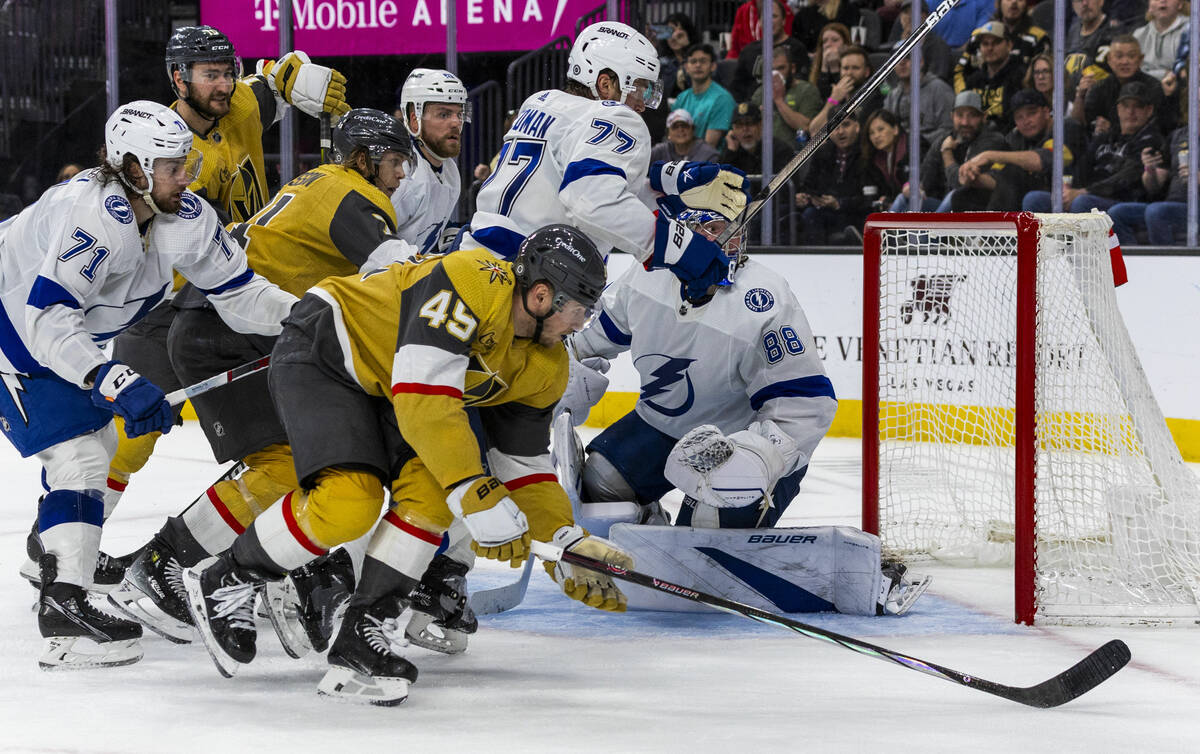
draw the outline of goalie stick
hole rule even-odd
[[[168,393],[165,398],[170,405],[176,406],[191,398],[268,368],[271,356],[267,355],[256,360],[239,366],[196,383]]]
[[[320,160],[322,164],[326,164],[330,162],[331,143],[331,118],[330,114],[326,112],[322,112],[319,117],[320,131],[319,140]]]
[[[913,32],[871,76],[846,104],[832,114],[823,126],[769,183],[749,202],[735,221],[728,225],[713,242],[722,249],[731,237],[742,232],[751,219],[757,215],[765,203],[781,189],[828,139],[832,132],[870,96],[883,82],[900,61],[914,49],[943,17],[957,4],[958,0],[943,0],[926,18],[922,25]]]
[[[560,560],[654,590],[670,594],[760,622],[785,628],[809,637],[841,646],[853,651],[1022,704],[1040,708],[1053,708],[1069,702],[1094,688],[1124,667],[1130,659],[1130,651],[1122,640],[1112,640],[1095,650],[1074,666],[1041,683],[1028,687],[1008,686],[967,674],[808,624],[636,572],[627,570],[535,540],[531,549],[540,559],[552,561]]]

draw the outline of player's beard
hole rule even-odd
[[[439,159],[452,159],[459,156],[461,149],[461,133],[452,135],[458,137],[452,140],[449,138],[452,134],[448,134],[437,140],[424,139],[426,147]]]
[[[157,190],[151,192],[151,196],[156,207],[164,214],[173,214],[179,211],[182,205],[181,199],[183,189],[178,190],[180,191],[160,194]]]
[[[231,95],[218,96],[214,94],[208,97],[202,102],[193,96],[188,96],[187,103],[205,119],[214,121],[228,114],[230,110],[230,105]]]

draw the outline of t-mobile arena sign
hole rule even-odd
[[[446,46],[446,0],[291,0],[294,26],[294,48],[314,56],[389,55],[445,52]],[[455,3],[458,49],[463,52],[532,50],[563,34],[573,38],[576,20],[601,4],[599,0],[451,0]],[[279,4],[288,0],[200,0],[200,23],[211,25],[228,34],[243,58],[275,57],[278,53]]]

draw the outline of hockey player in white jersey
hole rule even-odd
[[[397,114],[414,140],[416,167],[390,197],[397,216],[397,237],[415,246],[423,253],[436,252],[460,197],[460,177],[455,159],[460,154],[463,125],[471,122],[471,112],[466,89],[460,79],[448,71],[422,68],[412,70],[403,84]]]
[[[140,626],[94,610],[85,597],[96,566],[104,510],[103,491],[117,440],[112,416],[120,414],[131,437],[172,428],[174,415],[160,388],[125,365],[111,359],[99,348],[145,315],[171,290],[173,271],[178,271],[206,292],[227,322],[240,331],[276,334],[295,299],[252,272],[241,249],[227,236],[211,206],[185,188],[194,177],[198,155],[192,148],[192,133],[176,113],[154,102],[136,101],[118,108],[105,125],[104,164],[48,190],[36,203],[0,225],[0,375],[6,389],[0,392],[0,428],[23,456],[36,456],[42,464],[45,493],[38,508],[38,529],[42,546],[38,622],[46,643],[39,664],[47,669],[122,665],[140,659]]]
[[[580,474],[569,470],[564,476],[581,478],[577,490],[585,518],[591,504],[634,500],[643,510],[629,521],[667,523],[657,500],[676,487],[686,494],[675,527],[613,526],[608,535],[634,554],[641,570],[675,580],[713,571],[727,577],[725,556],[751,563],[766,543],[778,562],[781,551],[773,537],[699,531],[703,529],[748,529],[772,527],[796,495],[813,452],[831,424],[837,407],[834,390],[812,345],[812,334],[803,310],[783,277],[743,253],[744,236],[734,235],[725,249],[730,262],[725,280],[696,297],[668,273],[631,269],[606,289],[597,321],[571,339],[576,356],[567,392],[559,406],[580,423],[604,390],[606,361],[628,350],[641,379],[641,392],[634,409],[591,441]],[[789,611],[831,609],[857,613],[902,612],[918,595],[896,564],[880,569],[878,539],[850,527],[823,527],[800,534],[798,555],[806,564],[801,573],[826,573],[825,577],[763,608]],[[715,239],[727,224],[717,213],[684,209],[676,215],[689,232]],[[734,599],[762,600],[743,567],[729,566],[742,577],[702,584]],[[580,463],[571,453],[559,453],[559,463]],[[560,420],[555,430],[571,432]],[[699,548],[707,554],[699,557],[689,554]]]
[[[709,163],[650,163],[650,136],[639,112],[657,107],[662,95],[658,56],[652,44],[630,26],[604,20],[581,31],[569,54],[566,89],[538,91],[525,100],[501,147],[496,168],[480,190],[469,233],[462,239],[461,248],[485,247],[511,260],[526,234],[550,223],[567,223],[584,230],[606,256],[612,248],[632,253],[647,268],[668,268],[683,281],[693,281],[700,291],[720,280],[724,273],[717,245],[697,234],[685,246],[673,241],[680,236],[676,221],[656,218],[653,208],[656,195],[681,195],[689,206],[715,210],[733,218],[746,204],[747,182],[742,173]]]

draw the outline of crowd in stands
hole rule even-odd
[[[1064,144],[1053,144],[1052,0],[961,0],[922,42],[919,114],[920,186],[909,186],[910,59],[902,60],[889,80],[835,130],[795,181],[787,201],[798,215],[804,244],[853,243],[868,212],[884,210],[904,211],[915,201],[925,211],[1018,210],[1051,211],[1051,190],[1061,190],[1064,211],[1083,212],[1098,208],[1111,214],[1121,244],[1171,245],[1185,242],[1187,184],[1186,75],[1189,6],[1185,0],[1070,0],[1066,36]],[[772,76],[773,162],[777,171],[862,87],[874,71],[911,32],[911,4],[922,0],[748,0],[738,7],[728,34],[700,33],[692,19],[678,12],[650,32],[659,43],[666,97],[659,113],[645,113],[656,145],[653,159],[713,160],[734,165],[755,176],[763,171],[763,74]],[[1062,148],[1066,185],[1051,187],[1052,153]],[[773,60],[763,61],[763,17],[771,13]]]

